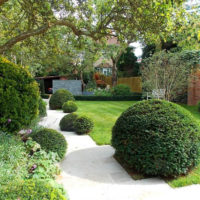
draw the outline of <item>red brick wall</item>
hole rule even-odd
[[[197,105],[197,104],[200,100],[200,71],[196,72],[195,74],[191,75],[191,77],[188,88],[188,105]]]

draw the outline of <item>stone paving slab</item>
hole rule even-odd
[[[48,116],[43,119],[40,124],[46,127],[55,129],[61,132],[65,137],[68,143],[68,149],[66,157],[60,164],[62,172],[59,182],[63,184],[69,195],[71,200],[163,200],[167,199],[176,200],[180,199],[183,200],[189,199],[196,200],[200,198],[200,185],[196,185],[175,189],[170,188],[164,181],[158,178],[153,178],[134,181],[113,157],[114,150],[110,145],[98,146],[88,135],[80,136],[72,132],[66,132],[60,131],[59,126],[60,119],[65,115],[62,111],[56,111],[48,110]]]

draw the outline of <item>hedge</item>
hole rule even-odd
[[[75,100],[84,101],[137,101],[141,100],[142,96],[142,94],[135,94],[131,96],[74,96]]]

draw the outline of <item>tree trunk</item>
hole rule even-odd
[[[117,85],[117,65],[116,67],[117,64],[115,60],[116,59],[112,59],[113,64],[112,69],[112,85],[113,87]]]

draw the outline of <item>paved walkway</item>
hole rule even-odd
[[[170,188],[163,180],[157,178],[134,181],[118,163],[113,157],[114,150],[110,145],[98,146],[88,135],[80,136],[72,132],[66,132],[60,131],[59,126],[60,119],[66,114],[61,111],[48,110],[48,117],[43,118],[41,125],[58,130],[64,135],[68,143],[67,155],[61,164],[62,172],[59,182],[63,184],[69,195],[71,200],[163,200],[168,199],[175,200],[186,200],[190,199],[195,200],[200,198],[200,185],[196,185],[175,189]]]

